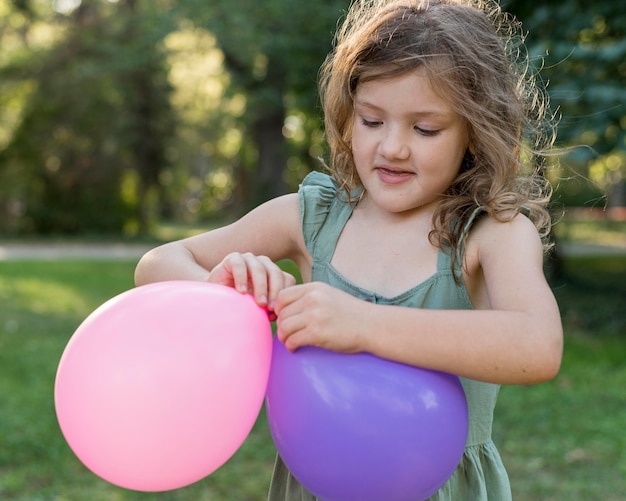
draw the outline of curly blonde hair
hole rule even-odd
[[[351,147],[355,93],[359,85],[368,81],[403,75],[418,69],[425,70],[435,89],[468,124],[469,146],[457,177],[448,189],[433,217],[433,228],[429,237],[434,246],[451,248],[453,261],[461,252],[463,229],[476,208],[481,207],[496,220],[508,221],[521,211],[534,222],[547,247],[551,221],[547,206],[551,196],[551,187],[542,174],[542,161],[549,153],[555,139],[555,123],[549,113],[547,93],[537,85],[536,75],[531,72],[520,24],[503,12],[498,4],[491,0],[355,0],[337,33],[334,49],[323,64],[320,73],[320,94],[325,115],[325,132],[330,151],[330,172],[347,193],[362,186],[355,167]]]

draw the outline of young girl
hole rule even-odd
[[[320,85],[330,157],[330,176],[316,171],[304,180],[298,192],[271,200],[229,226],[156,248],[143,256],[136,270],[136,284],[175,279],[202,280],[226,285],[251,295],[277,317],[277,335],[290,351],[310,344],[345,353],[368,352],[387,359],[460,375],[469,404],[470,430],[465,453],[454,475],[432,500],[511,500],[508,477],[490,434],[499,384],[530,384],[551,380],[560,369],[562,334],[559,311],[542,271],[543,244],[550,222],[546,207],[550,191],[532,166],[554,139],[540,126],[545,114],[540,94],[514,56],[523,53],[515,25],[502,14],[497,5],[476,0],[361,0],[353,4],[338,34],[335,49],[322,68]],[[270,489],[270,500],[313,500],[278,457]],[[304,283],[300,285],[274,263],[287,257],[298,264]]]

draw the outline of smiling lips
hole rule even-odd
[[[415,174],[414,172],[398,169],[387,167],[377,167],[376,170],[378,176],[381,181],[386,184],[400,184],[412,179]]]

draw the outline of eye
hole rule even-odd
[[[431,129],[427,129],[420,127],[415,126],[415,130],[420,134],[426,136],[433,136],[437,135],[440,131],[441,130]]]
[[[368,120],[364,118],[361,118],[361,123],[366,127],[377,127],[381,125],[383,123],[379,121]]]

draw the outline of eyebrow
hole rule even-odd
[[[408,112],[407,115],[419,117],[434,117],[449,118],[452,114],[449,112],[444,111],[432,110],[425,109],[416,111]],[[355,99],[355,108],[358,106],[368,108],[374,111],[384,111],[384,109],[372,103],[363,100]]]

